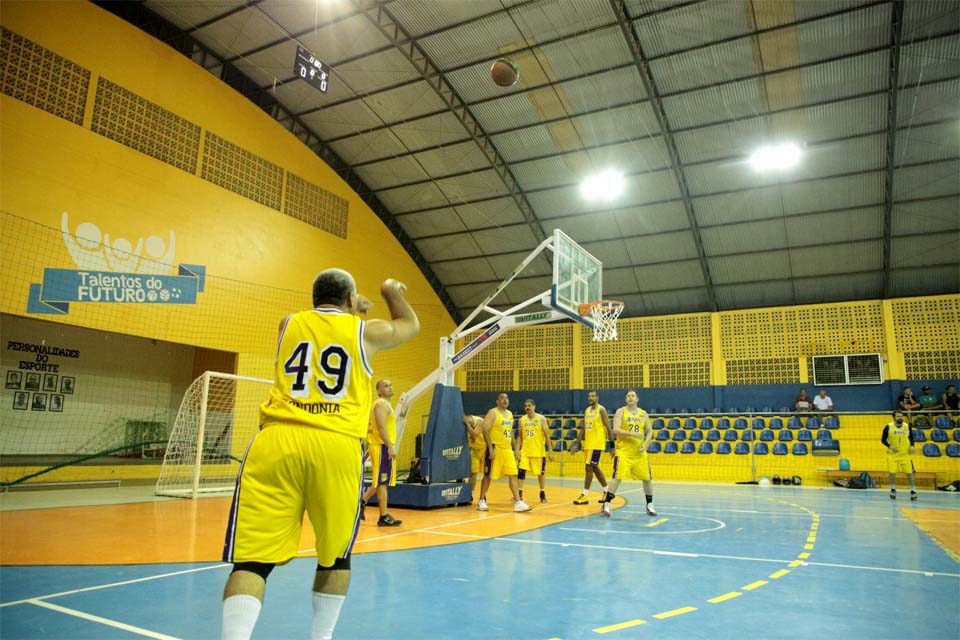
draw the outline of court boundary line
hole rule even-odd
[[[175,636],[171,636],[107,618],[88,613],[78,610],[35,599],[30,599],[27,603],[64,614],[133,633],[158,640],[183,640]]]

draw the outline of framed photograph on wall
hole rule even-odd
[[[63,410],[64,399],[63,395],[57,394],[51,394],[50,397],[49,411],[54,412],[62,412]]]
[[[22,379],[22,372],[15,370],[8,370],[6,376],[5,388],[10,389],[18,389],[21,387]]]
[[[39,373],[27,373],[25,378],[25,382],[24,389],[28,391],[38,391],[40,387],[41,378]]]
[[[32,400],[31,411],[45,411],[47,403],[47,393],[33,393]]]
[[[43,390],[49,392],[56,392],[58,388],[58,380],[59,376],[56,374],[45,374],[43,386]]]
[[[13,409],[16,410],[27,411],[29,404],[29,398],[30,394],[27,392],[15,392],[13,400]]]
[[[74,392],[75,378],[72,376],[61,376],[61,380],[60,393],[65,394],[73,394]]]

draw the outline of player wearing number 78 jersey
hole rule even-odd
[[[235,565],[224,590],[222,639],[249,638],[259,614],[267,577],[276,564],[284,564],[298,555],[303,514],[306,510],[314,530],[318,566],[314,577],[312,638],[331,638],[349,584],[350,554],[358,530],[362,484],[361,439],[365,437],[372,403],[372,372],[370,361],[377,351],[398,346],[418,334],[420,321],[403,296],[404,284],[388,279],[380,287],[392,319],[363,321],[357,314],[368,310],[371,302],[358,294],[351,274],[339,269],[328,269],[317,276],[313,288],[314,309],[293,314],[281,322],[273,387],[261,409],[261,429],[244,456],[231,509],[222,559]]]

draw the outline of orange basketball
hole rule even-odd
[[[496,84],[502,87],[508,87],[514,85],[517,81],[519,77],[519,68],[511,60],[502,58],[495,60],[491,67],[491,77]]]

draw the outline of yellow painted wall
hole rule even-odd
[[[10,2],[3,2],[2,26],[92,72],[86,116],[82,127],[9,96],[0,96],[0,136],[2,143],[0,210],[0,312],[25,315],[30,284],[42,282],[44,267],[76,269],[60,231],[63,212],[68,212],[72,230],[81,221],[92,222],[113,238],[137,239],[176,233],[175,262],[205,265],[206,289],[192,305],[158,305],[73,303],[67,316],[41,316],[46,320],[238,353],[238,374],[270,377],[278,321],[284,314],[310,306],[310,285],[317,272],[333,265],[351,270],[361,291],[378,303],[371,316],[387,317],[387,311],[379,296],[379,282],[390,276],[408,284],[408,298],[417,310],[423,327],[420,336],[406,347],[379,354],[373,363],[377,376],[390,377],[399,391],[408,388],[436,366],[439,337],[454,329],[450,317],[414,262],[370,209],[323,161],[265,113],[190,60],[111,14],[85,2]],[[347,239],[320,230],[91,131],[89,111],[98,78],[109,80],[266,160],[349,201],[349,218]],[[429,395],[412,409],[413,423],[429,410]],[[413,429],[401,447],[401,456],[412,457]]]

